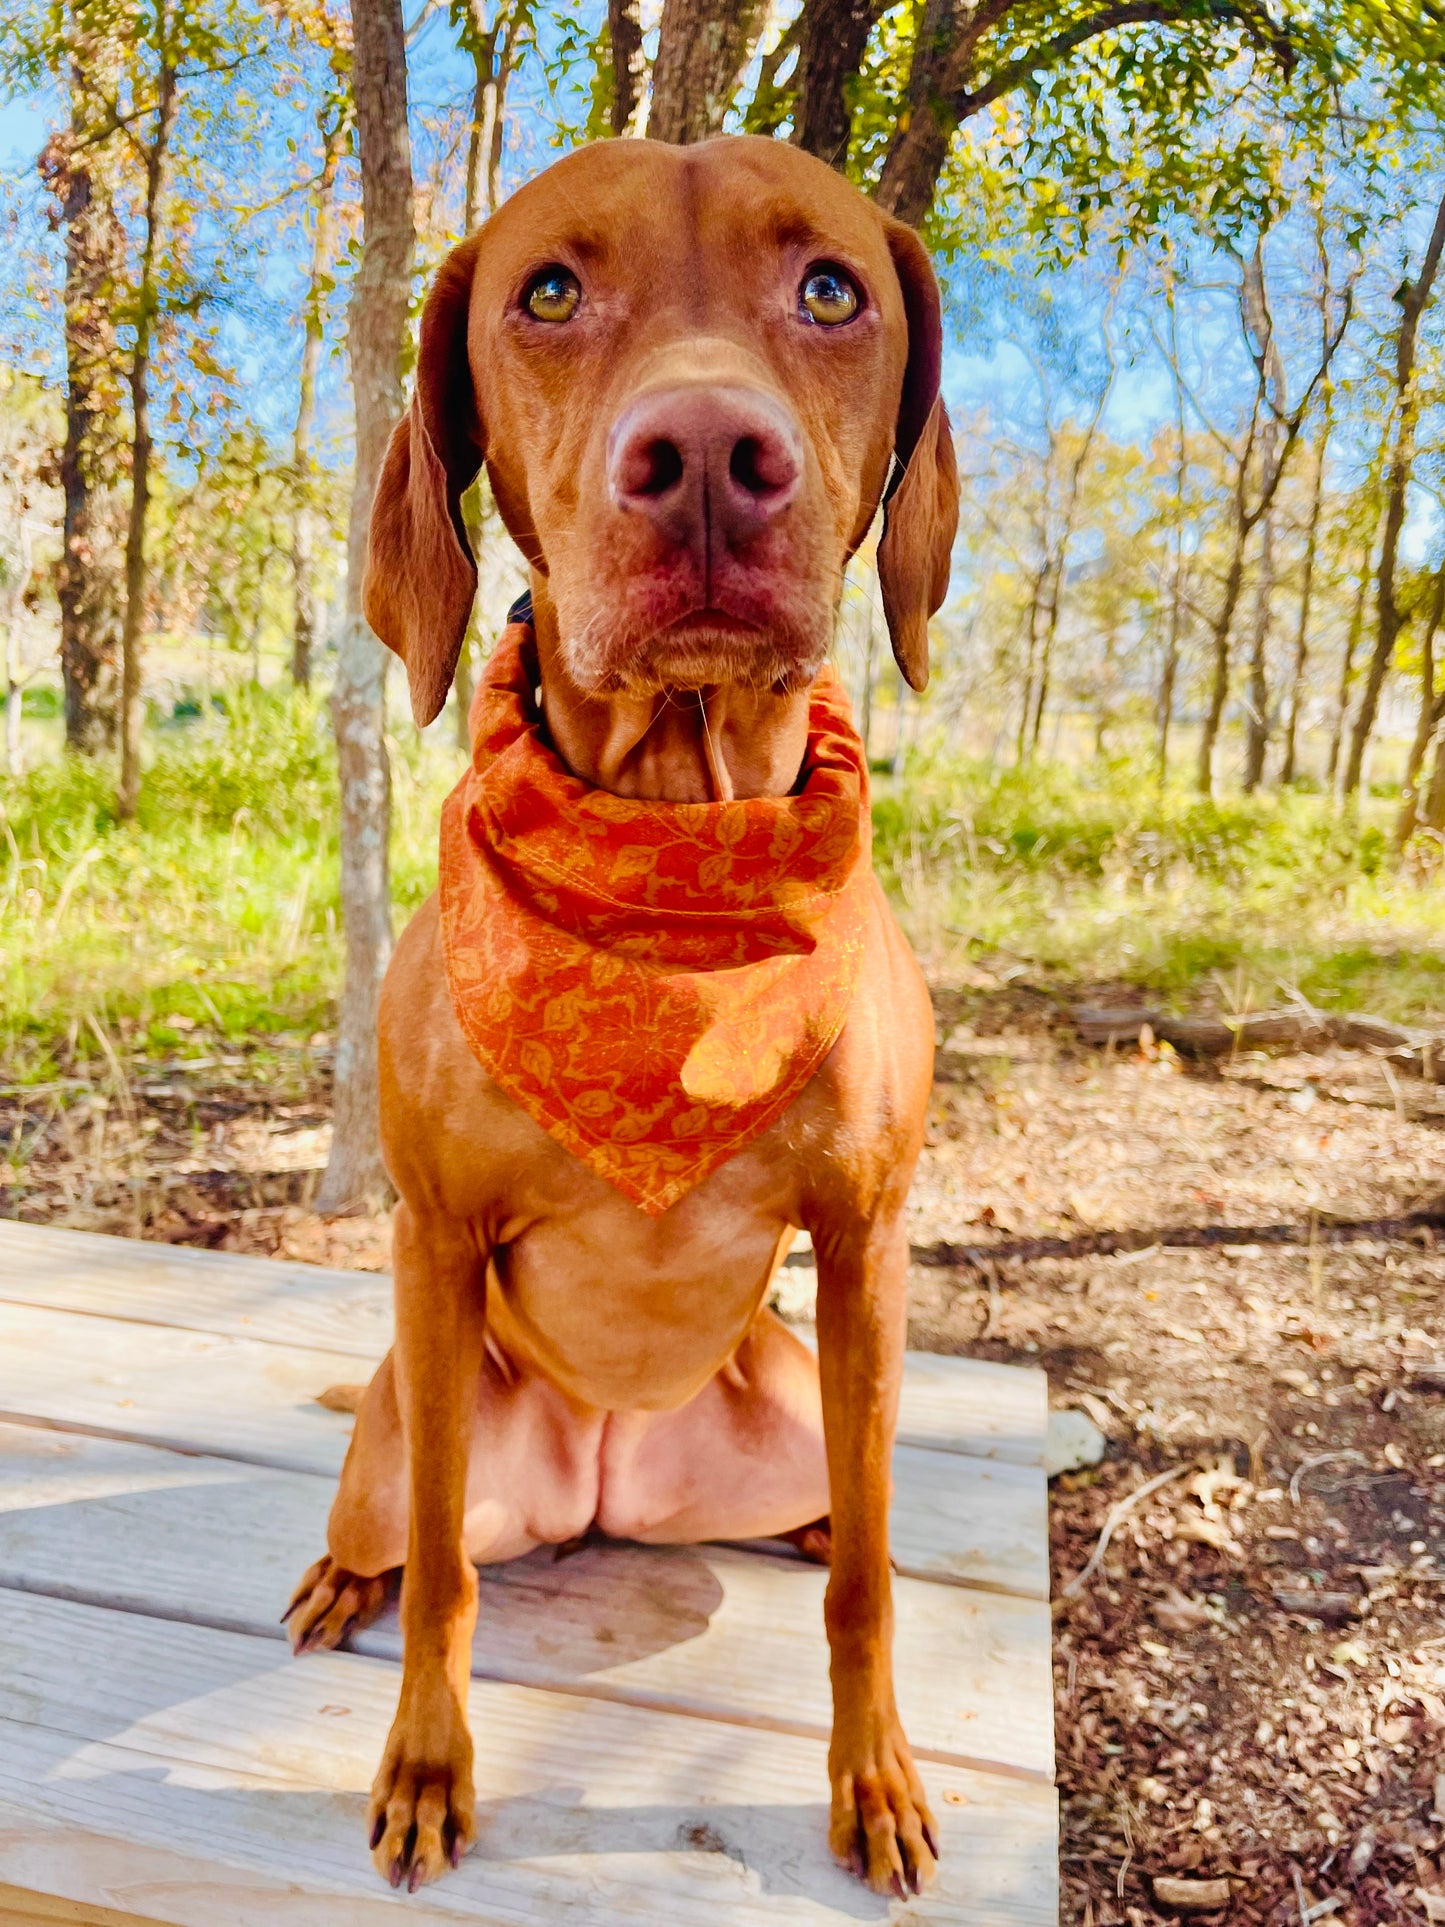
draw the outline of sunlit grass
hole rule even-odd
[[[1388,854],[1389,802],[1370,802],[1359,820],[1342,819],[1319,797],[1293,794],[1204,804],[1183,789],[1165,791],[1125,765],[1005,771],[916,759],[904,777],[876,781],[874,842],[879,869],[924,957],[942,979],[969,962],[1059,983],[1134,982],[1172,1001],[1268,1006],[1287,988],[1325,1007],[1369,1008],[1404,1021],[1445,1014],[1445,891],[1430,864],[1439,849],[1427,842],[1399,865]],[[0,787],[0,1077],[41,1082],[78,1058],[103,1059],[117,1035],[162,1057],[269,1039],[299,1041],[331,1026],[341,965],[334,760],[323,706],[288,690],[241,691],[188,727],[154,731],[139,823],[114,822],[109,771],[66,758]],[[424,743],[404,724],[394,746],[393,876],[398,926],[434,883],[439,807],[459,768],[449,729]]]
[[[1202,998],[1240,1008],[1261,1008],[1296,993],[1325,1008],[1371,1009],[1402,1022],[1445,1016],[1445,901],[1438,839],[1420,838],[1400,863],[1388,850],[1393,802],[1373,799],[1351,818],[1317,796],[1292,793],[1204,802],[1182,786],[1164,791],[1125,765],[995,771],[934,764],[918,767],[896,787],[885,782],[875,807],[875,857],[917,943],[939,972],[1001,952],[1004,965],[1075,983],[1133,982],[1181,1004]]]
[[[242,689],[227,699],[226,709],[182,731],[157,731],[136,824],[115,822],[110,771],[71,758],[46,764],[18,782],[0,783],[0,1046],[7,1080],[47,1078],[59,1057],[100,1056],[116,1027],[160,1053],[187,1054],[194,1025],[215,1041],[315,1030],[330,1025],[340,970],[335,770],[328,720],[321,704],[291,692]],[[458,774],[451,744],[424,744],[407,728],[393,750],[393,884],[399,923],[432,887],[440,801]]]

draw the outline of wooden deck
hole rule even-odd
[[[340,1652],[292,1662],[276,1619],[298,1574],[323,1547],[325,1516],[352,1421],[313,1402],[327,1384],[364,1379],[389,1342],[389,1280],[0,1223],[0,1923],[168,1923],[173,1927],[367,1927],[401,1919],[592,1927],[762,1927],[896,1921],[980,1927],[1052,1927],[1058,1918],[1041,1374],[910,1354],[895,1463],[896,1663],[899,1704],[942,1827],[943,1870],[928,1897],[904,1903],[876,1898],[831,1865],[826,1846],[828,1684],[820,1570],[773,1549],[596,1547],[559,1563],[547,1552],[485,1571],[472,1670],[480,1845],[455,1875],[411,1898],[392,1894],[371,1872],[363,1837],[365,1797],[395,1705],[400,1645],[394,1610]]]

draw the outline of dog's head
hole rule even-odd
[[[815,673],[829,646],[845,561],[862,539],[894,472],[878,563],[885,612],[899,666],[915,689],[927,682],[927,619],[944,598],[958,506],[957,472],[940,392],[941,322],[937,283],[921,241],[822,163],[779,141],[726,138],[687,148],[626,140],[579,150],[527,185],[445,261],[425,306],[414,398],[388,449],[373,509],[364,607],[374,630],[406,663],[416,720],[428,723],[445,703],[477,582],[459,501],[484,461],[500,512],[554,610],[563,663],[581,689],[639,691],[720,683],[797,686]]]

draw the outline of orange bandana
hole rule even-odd
[[[483,1068],[544,1130],[650,1216],[657,1216],[774,1121],[808,1082],[840,1033],[853,996],[872,892],[867,772],[840,683],[826,671],[813,686],[800,795],[694,805],[622,799],[573,777],[549,745],[533,697],[537,671],[530,626],[510,624],[491,658],[471,709],[472,764],[446,802],[442,816],[439,888],[446,973],[460,1025]]]

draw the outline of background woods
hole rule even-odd
[[[910,1207],[912,1342],[1047,1364],[1052,1388],[1108,1435],[1104,1462],[1054,1484],[1058,1589],[1092,1563],[1055,1621],[1066,1912],[1072,1927],[1164,1927],[1163,1879],[1228,1881],[1233,1921],[1366,1927],[1445,1918],[1440,1581],[1445,1575],[1445,1216],[1439,1203],[1445,984],[1445,25],[1433,0],[558,0],[13,0],[0,27],[0,1212],[41,1222],[380,1268],[388,1258],[376,1130],[375,999],[394,931],[434,885],[438,807],[459,773],[472,680],[524,578],[482,484],[464,500],[481,582],[449,714],[417,733],[359,609],[367,511],[381,453],[408,391],[421,295],[447,247],[574,141],[746,131],[801,144],[925,233],[946,285],[945,387],[962,471],[963,518],[925,695],[905,690],[891,662],[867,542],[841,590],[835,650],[873,765],[875,862],[930,977],[940,1046],[928,1141]]]
[[[515,0],[457,0],[448,13],[300,0],[261,10],[242,0],[74,0],[21,13],[7,25],[17,133],[6,204],[15,264],[3,291],[16,431],[32,450],[25,543],[15,541],[7,669],[12,767],[50,756],[44,660],[58,665],[68,752],[114,771],[113,818],[135,818],[163,705],[208,708],[237,683],[327,689],[338,770],[339,873],[328,882],[346,958],[335,1040],[336,1128],[327,1204],[379,1193],[372,1032],[393,923],[386,663],[359,614],[366,515],[380,453],[401,405],[420,289],[440,254],[558,146],[585,136],[693,140],[734,128],[790,139],[850,174],[890,212],[924,226],[947,275],[953,333],[947,380],[970,475],[954,597],[937,627],[937,687],[910,704],[874,644],[867,559],[842,608],[839,655],[889,767],[940,755],[1027,764],[1132,758],[1165,785],[1312,788],[1356,798],[1368,778],[1400,791],[1392,841],[1425,861],[1445,826],[1433,625],[1440,417],[1439,31],[1368,0],[1276,16],[1245,3],[871,5],[812,0],[784,15],[733,0],[616,1],[590,18]],[[485,563],[474,645],[485,649],[515,572],[481,491],[469,507]],[[460,740],[473,669],[468,643],[454,707]]]

